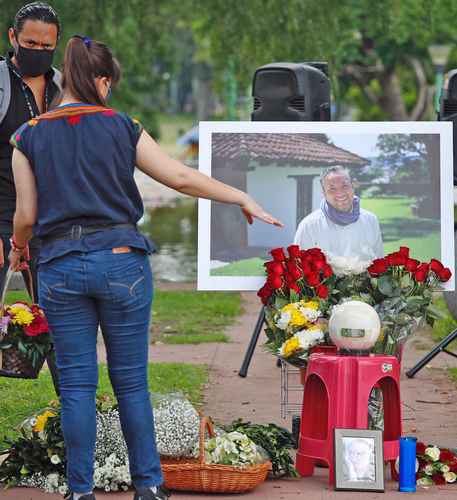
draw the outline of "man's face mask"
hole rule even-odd
[[[21,72],[23,76],[36,77],[44,74],[51,68],[55,49],[51,50],[45,50],[26,48],[22,46],[17,42],[17,46],[15,50],[15,56]]]

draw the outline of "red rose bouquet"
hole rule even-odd
[[[421,262],[411,257],[409,247],[400,247],[399,251],[392,253],[381,259],[374,260],[367,270],[370,278],[369,294],[373,304],[381,318],[383,329],[380,340],[375,347],[375,352],[400,355],[401,347],[417,326],[426,321],[432,324],[435,319],[442,317],[441,313],[432,303],[432,292],[440,289],[440,284],[449,280],[452,272],[439,261],[432,258],[430,262]]]
[[[19,351],[21,355],[29,360],[33,368],[38,367],[42,361],[47,355],[51,349],[51,338],[49,332],[48,324],[43,311],[40,307],[34,304],[31,306],[24,302],[19,301],[11,305],[2,306],[0,322],[0,350],[5,350],[15,347]]]
[[[311,350],[314,346],[328,342],[325,333],[325,327],[322,320],[329,306],[329,295],[335,281],[335,277],[332,269],[322,251],[316,248],[304,251],[300,249],[298,245],[290,245],[287,250],[287,256],[282,248],[273,249],[270,253],[274,259],[265,263],[267,278],[265,285],[259,290],[258,295],[265,306],[266,330],[267,340],[265,347],[277,356],[296,366],[304,366]]]

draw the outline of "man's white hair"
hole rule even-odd
[[[332,166],[325,169],[324,169],[320,175],[320,182],[322,187],[324,187],[323,180],[329,175],[335,173],[343,174],[347,176],[349,179],[352,184],[352,181],[351,174],[349,170],[349,169],[344,167],[338,166]]]

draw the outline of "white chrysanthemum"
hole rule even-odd
[[[318,309],[314,309],[306,307],[299,306],[299,309],[302,315],[306,318],[309,323],[313,323],[317,321],[322,315],[322,312]]]
[[[441,464],[440,470],[442,473],[446,473],[450,471],[450,469],[448,465],[444,464],[442,466]]]
[[[371,265],[372,260],[362,260],[358,257],[352,256],[343,257],[330,254],[327,254],[327,259],[329,264],[332,268],[336,276],[354,275],[361,274]]]
[[[290,322],[292,316],[290,312],[282,312],[279,317],[276,321],[276,325],[279,329],[284,330],[286,330]]]

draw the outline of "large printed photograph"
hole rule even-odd
[[[379,123],[351,122],[329,123],[203,122],[200,126],[200,169],[214,178],[247,192],[268,211],[284,223],[282,230],[259,222],[248,225],[238,207],[201,200],[199,206],[199,289],[253,290],[262,284],[264,273],[263,264],[272,248],[298,244],[302,248],[320,247],[334,263],[341,257],[369,262],[407,245],[416,259],[426,261],[437,257],[452,270],[454,266],[453,231],[452,128],[446,123]]]

